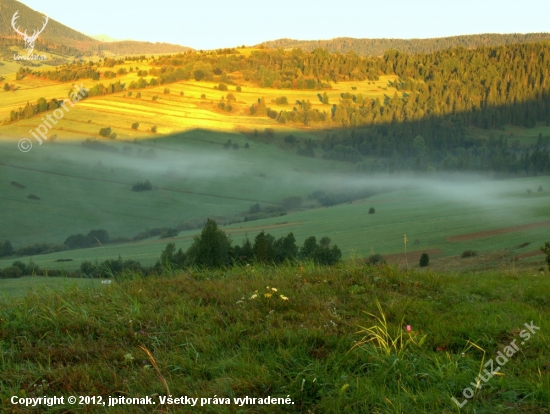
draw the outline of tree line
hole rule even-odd
[[[82,262],[79,272],[72,273],[72,277],[115,277],[124,272],[130,271],[148,275],[157,275],[167,271],[184,269],[189,267],[210,269],[258,263],[259,264],[274,265],[286,262],[311,261],[320,265],[334,265],[341,261],[342,254],[337,245],[331,244],[330,238],[324,237],[317,242],[316,236],[307,237],[302,246],[298,246],[292,232],[278,239],[263,231],[256,236],[253,243],[247,237],[241,245],[233,244],[231,239],[223,230],[219,229],[215,220],[208,219],[200,234],[194,237],[194,241],[186,252],[176,248],[174,243],[168,243],[154,266],[145,268],[136,260],[110,259],[100,263]],[[107,233],[103,230],[96,230],[85,236],[81,234],[70,236],[64,244],[71,249],[101,245],[110,241]],[[43,275],[58,275],[62,272],[41,269],[31,261],[28,266],[18,260],[0,273],[0,277],[12,278],[30,274]],[[7,242],[0,245],[0,254],[8,249],[7,256],[13,254],[13,247]]]
[[[515,34],[487,34],[465,35],[449,37],[424,39],[366,39],[343,37],[327,40],[304,40],[280,39],[261,43],[260,46],[276,49],[281,48],[285,49],[300,48],[307,51],[312,51],[319,48],[326,49],[333,53],[346,53],[352,50],[363,56],[381,56],[388,50],[392,49],[411,54],[430,53],[441,50],[459,47],[470,49],[482,46],[500,46],[518,43],[530,43],[550,40],[550,33],[539,33]]]

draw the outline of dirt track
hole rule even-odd
[[[437,248],[433,249],[425,250],[420,250],[407,252],[407,254],[403,253],[387,255],[384,256],[385,260],[390,263],[399,264],[404,264],[408,262],[410,264],[418,264],[420,258],[423,253],[427,253],[430,257],[442,254],[441,250]],[[367,258],[363,259],[367,261]]]
[[[233,234],[240,234],[255,231],[270,230],[283,228],[300,226],[304,224],[303,222],[284,222],[282,223],[278,223],[270,225],[259,226],[247,227],[242,227],[231,229],[224,230],[226,233]]]
[[[532,250],[534,251],[524,252],[526,253],[517,254],[515,257],[518,259],[522,259],[536,256],[545,254],[540,250]]]
[[[550,221],[545,221],[541,222],[533,223],[523,225],[508,227],[486,231],[459,235],[455,236],[451,236],[446,239],[447,241],[452,243],[490,237],[508,233],[515,232],[537,228],[543,227],[550,226]]]

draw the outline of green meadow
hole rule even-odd
[[[451,414],[550,414],[549,310],[550,242],[550,93],[548,47],[540,34],[434,39],[425,42],[342,38],[316,44],[338,46],[339,53],[258,46],[145,56],[145,50],[167,50],[167,44],[130,43],[86,45],[58,22],[53,44],[44,36],[37,50],[47,49],[48,62],[0,62],[0,413],[156,413]],[[357,53],[376,43],[402,45],[372,57]],[[22,406],[22,400],[56,396],[66,399],[61,404]],[[114,398],[148,398],[152,404],[112,405]],[[6,9],[23,3],[1,0],[0,23],[10,21]],[[3,57],[25,52],[21,43],[3,51]],[[72,94],[76,85],[91,92],[77,102]],[[113,52],[139,50],[144,54],[121,56]],[[180,398],[180,405],[164,404],[165,398]],[[181,404],[181,398],[196,399],[192,406]],[[60,55],[74,46],[77,56]],[[439,51],[407,54],[406,49]],[[222,31],[232,30],[230,14]],[[467,42],[467,47],[438,50]]]
[[[176,226],[184,222],[200,222],[212,216],[237,243],[264,230],[278,238],[292,231],[300,244],[310,235],[327,236],[341,248],[345,258],[390,255],[395,262],[416,266],[420,252],[430,253],[432,267],[470,270],[470,262],[458,259],[464,250],[475,250],[488,259],[481,259],[482,268],[499,266],[503,254],[523,265],[540,266],[543,257],[536,252],[545,241],[548,227],[542,224],[550,218],[548,177],[517,178],[504,181],[464,175],[457,179],[435,175],[371,175],[356,172],[354,164],[321,159],[322,149],[317,146],[314,159],[295,154],[309,139],[317,143],[332,131],[319,128],[286,126],[265,117],[250,116],[246,110],[262,96],[273,110],[290,110],[296,100],[310,100],[312,107],[329,112],[331,106],[320,103],[316,91],[263,88],[244,82],[241,92],[231,85],[228,91],[218,90],[216,82],[183,81],[168,85],[89,98],[75,105],[48,133],[49,140],[40,145],[32,138],[33,148],[29,153],[19,152],[16,142],[42,123],[40,115],[0,127],[0,197],[9,219],[5,215],[0,227],[0,240],[10,240],[16,249],[36,243],[63,243],[68,236],[97,229],[106,229],[111,237],[132,237],[147,229]],[[75,271],[82,261],[102,261],[120,256],[149,266],[157,260],[166,243],[171,242],[185,250],[199,230],[187,230],[173,238],[161,240],[157,237],[136,242],[20,258],[26,263],[31,259],[42,268]],[[61,83],[28,76],[17,81],[13,72],[4,74],[8,82],[16,84],[17,91],[1,92],[0,117],[31,100],[67,97],[73,82]],[[350,92],[374,99],[391,97],[397,90],[388,84],[396,78],[382,75],[378,81],[338,82],[327,93],[331,103],[338,102],[342,93]],[[531,145],[550,128],[541,125],[530,129],[506,126],[503,130],[471,130],[478,137],[501,136]],[[301,197],[301,206],[289,209],[284,216],[246,222],[247,212],[257,202],[263,208],[280,208],[287,197]],[[332,193],[350,192],[357,194],[352,203],[324,207],[308,196],[317,190]],[[100,81],[105,85],[118,80],[127,84],[137,79],[137,70],[151,70],[147,62],[129,62],[99,71],[134,68],[135,72]],[[230,93],[236,96],[231,113],[219,110],[216,105]],[[153,191],[131,192],[134,183],[150,180]],[[117,135],[115,140],[98,137],[99,128],[110,127]],[[484,231],[489,233],[458,241],[449,238]],[[102,147],[92,149],[81,144],[91,138]],[[16,258],[0,258],[0,268],[9,266]],[[289,105],[276,105],[275,98],[287,96]],[[291,134],[297,138],[297,144],[288,144],[284,138]],[[80,82],[90,89],[96,83],[88,79]],[[365,158],[366,166],[377,160]],[[403,241],[405,234],[410,239],[406,247]],[[525,228],[505,229],[535,223]],[[372,206],[376,214],[367,214]]]
[[[238,244],[247,237],[252,240],[263,229],[277,238],[293,232],[299,245],[309,236],[327,236],[341,248],[345,258],[364,258],[376,253],[384,255],[405,254],[404,235],[408,238],[407,248],[411,258],[411,265],[418,266],[417,252],[431,252],[433,266],[440,259],[460,256],[464,250],[474,250],[480,253],[490,254],[500,250],[519,255],[528,252],[537,252],[547,239],[550,194],[546,191],[538,192],[536,187],[550,188],[550,180],[546,177],[529,178],[500,181],[487,181],[471,185],[432,181],[418,177],[418,184],[425,187],[412,189],[396,189],[346,204],[328,207],[320,207],[290,212],[283,216],[260,220],[233,224],[222,227]],[[167,243],[174,242],[178,248],[186,250],[199,230],[182,232],[176,237],[165,239],[152,238],[133,243],[67,251],[45,255],[35,256],[31,259],[42,268],[76,270],[82,261],[102,261],[120,256],[124,259],[132,258],[146,265],[154,264]],[[452,240],[453,236],[484,232],[488,232],[465,240]],[[453,270],[467,264],[469,260],[459,260],[449,265]],[[485,265],[492,267],[502,264],[498,259],[492,259]],[[5,258],[0,261],[2,267],[10,265],[14,258]],[[542,263],[543,255],[534,255],[538,263]],[[244,201],[241,208],[246,209],[251,201]],[[375,214],[367,214],[370,207],[375,208]],[[61,259],[72,259],[71,262],[55,262]],[[524,229],[513,227],[534,224]],[[527,193],[527,188],[534,188],[535,192]],[[383,188],[383,183],[378,183],[376,188]],[[82,233],[92,229],[82,227]],[[519,259],[520,263],[532,258]],[[508,232],[498,232],[507,228]],[[131,214],[129,208],[125,214]],[[102,217],[98,217],[98,226]],[[131,195],[140,193],[127,192]]]
[[[290,265],[276,268],[258,266],[201,272],[192,270],[156,278],[136,278],[94,288],[76,286],[56,292],[36,291],[25,297],[0,304],[2,363],[0,367],[0,402],[2,412],[59,413],[63,412],[132,413],[152,412],[263,413],[300,412],[345,413],[459,413],[455,399],[465,413],[546,413],[550,400],[550,368],[547,356],[549,322],[543,315],[550,310],[548,277],[530,272],[490,272],[471,274],[401,271],[391,267],[371,267],[357,262],[330,268]],[[11,396],[30,397],[48,396],[99,395],[107,405],[110,397],[152,397],[153,406],[58,405],[54,407],[39,406],[27,409],[10,403]],[[236,405],[233,398],[289,398],[287,405]],[[198,407],[160,405],[160,396],[199,398]],[[493,376],[482,374],[490,359],[498,370]],[[201,398],[222,398],[224,404],[206,403],[200,407]],[[499,352],[509,355],[502,367],[498,362]],[[475,387],[479,373],[488,380]],[[505,350],[514,341],[519,351]],[[525,323],[534,330],[526,331]]]

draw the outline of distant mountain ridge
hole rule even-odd
[[[50,18],[46,27],[36,41],[36,51],[42,51],[53,50],[66,55],[85,54],[95,52],[108,51],[115,54],[142,54],[175,53],[187,51],[189,47],[164,43],[159,43],[124,41],[102,42],[64,25]],[[44,21],[44,15],[15,0],[0,0],[0,44],[5,59],[10,54],[7,48],[14,45],[23,45],[23,40],[14,30],[11,24],[14,13],[18,12],[17,26],[22,30],[32,34],[33,30],[41,28]]]
[[[120,39],[115,39],[105,34],[101,34],[97,35],[90,35],[90,37],[98,41],[107,43],[116,42],[120,41]]]
[[[550,33],[531,33],[527,34],[483,34],[421,39],[388,39],[384,38],[378,39],[342,37],[328,40],[298,40],[286,38],[263,42],[257,45],[272,48],[299,48],[309,51],[319,48],[327,49],[332,53],[346,53],[351,50],[363,56],[381,56],[389,49],[396,49],[402,52],[411,54],[422,53],[429,53],[440,50],[449,49],[455,47],[475,48],[481,46],[501,46],[511,44],[531,42],[550,41]]]

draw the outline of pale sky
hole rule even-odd
[[[303,40],[326,39],[337,37],[378,38],[425,38],[484,33],[526,33],[550,31],[550,0],[463,0],[459,1],[425,0],[330,1],[324,0],[232,0],[187,1],[165,0],[144,1],[134,0],[52,0],[22,0],[24,4],[74,29],[89,35],[106,34],[114,38],[179,44],[197,49],[210,49],[255,44],[284,37]]]

